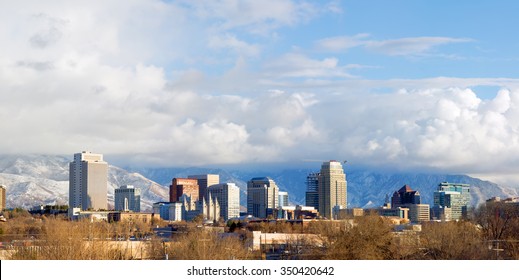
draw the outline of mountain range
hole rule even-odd
[[[272,178],[282,191],[289,191],[289,201],[295,205],[300,204],[304,205],[306,187],[305,182],[308,173],[319,171],[319,165],[314,169],[301,168],[287,169],[280,170],[272,169],[266,171],[250,169],[246,170],[192,167],[188,168],[125,168],[109,165],[108,192],[109,207],[113,206],[114,189],[122,185],[133,185],[141,190],[141,210],[150,212],[153,202],[168,201],[168,187],[174,177],[180,178],[198,174],[220,174],[220,182],[232,182],[241,188],[240,201],[241,206],[246,206],[246,182],[252,178],[266,176]],[[466,183],[471,185],[472,205],[477,205],[494,196],[505,197],[517,196],[519,190],[464,175],[458,175],[415,173],[386,173],[367,170],[346,170],[348,189],[348,206],[368,208],[382,205],[386,198],[405,184],[420,192],[422,199],[422,203],[432,204],[433,193],[440,182]],[[0,184],[5,185],[7,191],[6,200],[7,208],[21,207],[28,208],[42,204],[68,204],[68,177],[69,163],[73,157],[42,155],[6,155],[0,157]]]

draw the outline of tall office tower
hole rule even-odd
[[[470,193],[470,185],[466,184],[459,184],[453,183],[443,182],[438,185],[438,190],[434,192],[434,206],[438,206],[447,207],[451,208],[451,220],[458,220],[462,218],[466,218],[468,214],[468,207],[469,207],[471,198]]]
[[[217,174],[202,174],[200,175],[188,175],[189,180],[190,179],[196,179],[198,183],[199,187],[199,200],[201,200],[206,197],[207,189],[208,187],[212,185],[219,184],[219,175]]]
[[[404,205],[411,204],[420,204],[421,202],[420,195],[418,191],[413,191],[409,185],[405,185],[397,191],[394,192],[392,197],[391,200],[391,208],[403,207],[407,207]]]
[[[316,172],[316,173],[309,173],[306,179],[306,185],[307,189],[305,195],[306,206],[310,206],[315,208],[317,211],[319,208],[318,187],[318,182],[320,173]]]
[[[271,179],[267,177],[260,177],[256,178],[253,178],[248,182],[247,187],[247,213],[255,217],[262,218],[267,218],[269,214],[273,214],[273,210],[279,206],[278,198],[278,188],[275,182]]]
[[[131,185],[122,185],[119,189],[115,189],[115,211],[127,211],[140,212],[140,198],[141,190]]]
[[[220,214],[226,221],[231,218],[238,218],[240,215],[240,192],[239,187],[232,183],[222,183],[220,184],[216,184],[209,186],[207,190],[208,196],[212,198],[216,198],[219,203],[220,207]]]
[[[6,187],[4,185],[0,185],[0,212],[2,212],[6,207]]]
[[[289,206],[289,202],[288,201],[289,199],[288,192],[283,192],[279,191],[278,193],[279,197],[278,202],[279,200],[279,207],[288,206]]]
[[[83,152],[74,154],[74,161],[70,162],[69,183],[69,210],[75,208],[79,208],[82,210],[92,209],[96,210],[101,209],[107,209],[108,175],[108,166],[107,162],[103,161],[103,154],[94,154],[85,150]]]
[[[321,216],[330,219],[334,219],[334,212],[338,212],[338,210],[347,208],[347,187],[346,176],[343,170],[341,163],[332,159],[331,161],[322,163],[318,184],[319,212]]]
[[[180,197],[184,194],[190,197],[191,201],[195,201],[199,200],[199,187],[198,183],[196,179],[178,178],[173,178],[170,187],[170,202],[176,202],[180,201]]]

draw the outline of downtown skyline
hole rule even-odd
[[[516,68],[518,42],[512,31],[518,20],[513,13],[516,2],[427,1],[364,1],[357,3],[346,1],[213,1],[192,3],[183,1],[119,1],[73,4],[62,1],[19,1],[15,3],[0,1],[0,37],[3,55],[0,59],[0,115],[8,121],[1,123],[0,149],[6,153],[70,154],[79,150],[95,150],[114,157],[114,164],[154,166],[190,166],[230,164],[301,163],[304,159],[345,160],[356,166],[435,171],[474,174],[479,177],[519,182],[513,174],[519,165],[519,81]]]

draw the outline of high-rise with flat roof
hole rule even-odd
[[[201,200],[206,197],[207,189],[208,187],[212,185],[219,184],[219,175],[217,174],[202,174],[200,175],[188,175],[189,180],[190,179],[196,179],[199,187],[199,200]]]
[[[103,154],[94,154],[84,150],[83,152],[74,154],[74,161],[70,162],[69,183],[69,209],[78,208],[85,210],[91,209],[96,210],[103,209],[107,209],[108,171],[108,166],[107,162],[103,161]]]
[[[288,206],[289,206],[289,197],[288,192],[280,191],[278,193],[279,197],[278,202],[279,200],[279,207]]]
[[[269,213],[273,213],[275,208],[277,208],[279,204],[278,199],[279,199],[278,188],[275,182],[271,179],[267,177],[257,177],[250,180],[247,185],[247,213],[255,217],[262,218],[267,218]]]
[[[177,178],[173,178],[170,187],[170,202],[176,202],[181,201],[180,197],[185,194],[185,195],[189,196],[192,201],[196,201],[199,200],[199,187],[197,179]]]
[[[443,182],[438,185],[438,190],[434,192],[434,205],[438,207],[438,206],[447,207],[451,208],[451,220],[458,220],[462,218],[466,218],[468,214],[468,207],[469,207],[471,198],[470,193],[470,185],[464,184]]]
[[[317,211],[319,208],[318,185],[318,184],[320,173],[316,172],[315,173],[311,173],[307,175],[306,182],[306,188],[305,198],[306,206],[310,206],[315,208]]]
[[[132,185],[124,185],[114,191],[114,207],[116,211],[127,211],[140,212],[140,196],[141,192],[140,189],[136,188]]]
[[[220,215],[226,220],[233,218],[238,218],[240,215],[240,192],[239,187],[232,183],[223,183],[219,184],[214,184],[208,187],[207,192],[209,197],[217,200],[219,204],[220,208]]]
[[[319,212],[321,216],[330,219],[334,219],[333,212],[338,210],[347,208],[347,185],[346,176],[340,162],[333,160],[322,163],[318,184],[319,208]]]

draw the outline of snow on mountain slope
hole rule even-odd
[[[34,155],[9,155],[5,156],[0,156],[0,184],[6,185],[6,207],[10,208],[13,207],[31,208],[33,206],[43,204],[68,204],[68,188],[69,162],[73,159],[62,156]],[[130,173],[120,168],[109,165],[108,186],[108,203],[109,208],[113,207],[114,194],[114,190],[122,185],[133,185],[137,188],[141,188],[141,210],[146,211],[151,210],[152,204],[158,201],[164,201],[168,199],[168,188],[154,182],[137,173]]]

